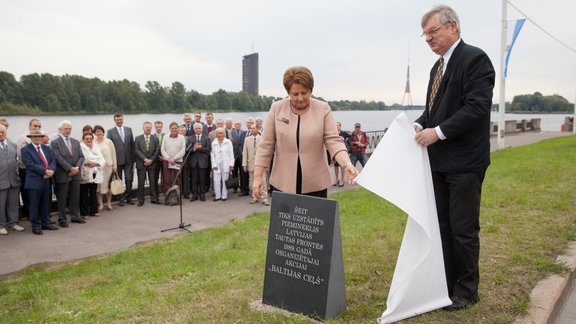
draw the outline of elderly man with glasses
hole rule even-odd
[[[427,95],[427,106],[422,115],[415,121],[416,141],[426,148],[429,156],[441,237],[448,292],[453,304],[444,309],[451,311],[464,309],[478,302],[479,270],[478,264],[480,248],[479,231],[479,218],[482,183],[490,160],[490,116],[495,76],[495,71],[489,58],[482,49],[466,44],[461,38],[459,18],[452,8],[445,6],[437,6],[424,15],[421,20],[422,34],[432,51],[440,57],[431,69]]]

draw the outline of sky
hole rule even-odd
[[[0,71],[10,72],[18,78],[29,73],[71,74],[108,81],[125,79],[138,82],[143,90],[146,81],[156,81],[168,88],[175,80],[203,94],[210,94],[221,89],[234,92],[242,90],[242,57],[253,52],[259,52],[260,95],[283,97],[287,94],[282,85],[282,75],[289,66],[302,65],[311,69],[315,79],[314,95],[329,100],[351,100],[382,101],[389,105],[402,102],[406,83],[407,66],[410,65],[411,96],[414,105],[424,105],[430,68],[438,58],[421,37],[420,20],[423,14],[441,2],[424,0],[296,0],[288,1],[266,0],[108,0],[90,1],[56,0],[0,0]],[[514,95],[540,92],[544,95],[560,94],[573,103],[576,97],[576,54],[555,41],[527,20],[512,51],[506,82],[506,100],[511,101]],[[481,48],[489,55],[497,72],[494,101],[499,99],[500,41],[503,3],[499,0],[471,1],[443,1],[459,14],[463,41]],[[513,4],[544,29],[572,48],[576,50],[576,0],[510,0]],[[520,12],[507,5],[507,20],[523,18]]]

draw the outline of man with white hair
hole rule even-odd
[[[20,180],[17,171],[17,146],[14,142],[9,142],[6,137],[7,129],[4,125],[0,124],[0,235],[4,235],[8,234],[7,227],[11,228],[16,231],[22,231],[25,229],[18,225],[18,214],[19,202],[18,197],[20,185]]]
[[[233,125],[233,120],[230,118],[226,118],[224,122],[225,137],[229,139],[234,142],[232,137]]]
[[[81,218],[79,210],[81,169],[84,162],[84,156],[79,141],[70,137],[72,130],[72,123],[66,119],[58,125],[59,136],[52,141],[50,146],[56,161],[56,168],[54,176],[55,184],[55,191],[57,199],[58,221],[60,227],[68,227],[66,211],[66,205],[68,200],[71,222],[83,224],[85,220]]]
[[[441,5],[433,8],[421,18],[422,36],[434,53],[438,55],[438,59],[431,69],[427,93],[427,105],[421,116],[415,121],[416,141],[428,150],[442,245],[443,258],[448,292],[453,304],[444,308],[449,311],[458,311],[478,302],[479,277],[480,229],[479,220],[482,185],[486,171],[490,163],[490,118],[495,76],[495,71],[487,54],[481,49],[465,43],[461,38],[459,17],[451,7]]]
[[[263,125],[263,119],[260,117],[258,117],[255,119],[255,123],[258,129],[260,134],[263,135],[263,130],[264,132]]]

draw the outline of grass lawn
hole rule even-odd
[[[256,214],[241,221],[235,221],[222,227],[203,230],[141,245],[119,253],[72,262],[34,266],[10,275],[0,277],[0,323],[38,322],[188,322],[231,323],[306,323],[310,319],[298,315],[264,314],[252,310],[248,304],[261,298],[262,292],[269,214]],[[466,310],[453,313],[436,311],[413,318],[406,322],[425,323],[509,323],[528,308],[530,292],[537,282],[550,274],[566,271],[564,267],[555,263],[555,257],[566,249],[568,242],[576,239],[576,136],[551,139],[535,144],[494,153],[483,187],[481,218],[481,267],[480,303]],[[363,189],[339,192],[331,197],[339,200],[348,309],[332,322],[361,323],[374,322],[386,308],[386,300],[407,217],[396,207]]]

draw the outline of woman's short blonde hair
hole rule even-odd
[[[291,67],[286,70],[283,77],[283,85],[288,93],[293,84],[299,84],[312,91],[314,86],[314,80],[311,72],[308,68],[301,66],[294,66],[296,67]]]
[[[221,134],[220,133],[225,135],[225,132],[223,128],[219,127],[215,129],[215,135]]]

